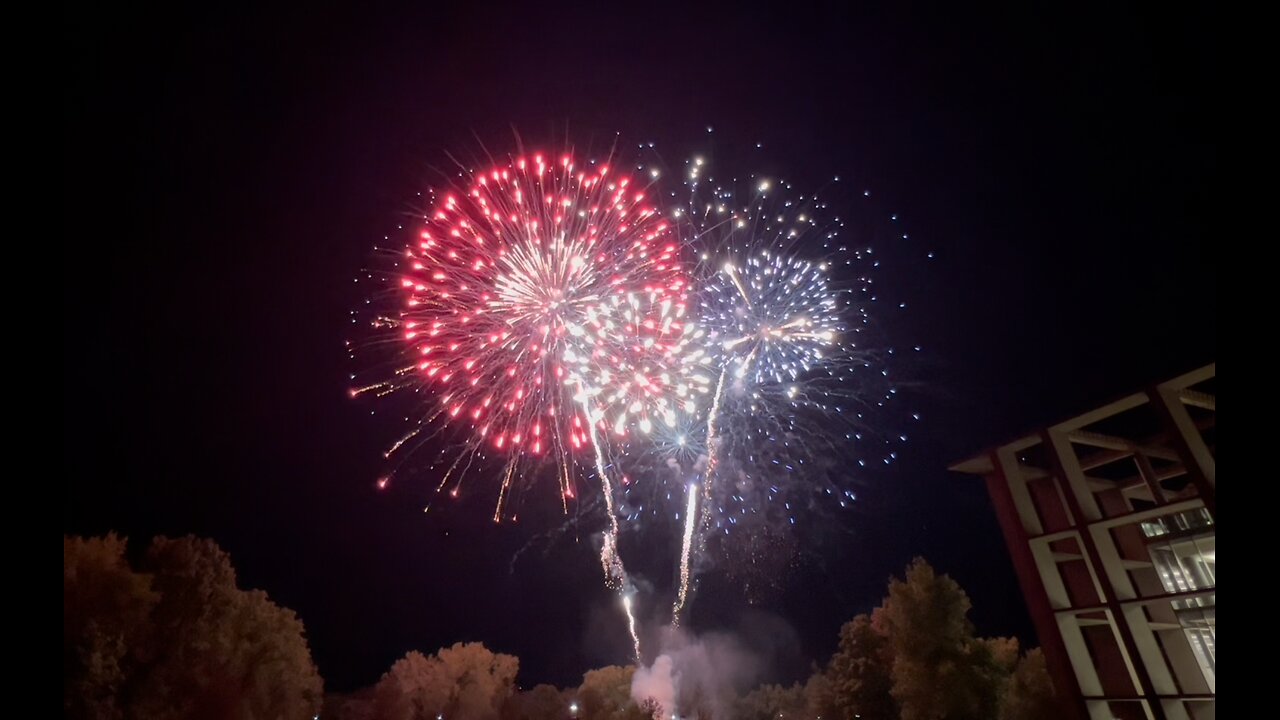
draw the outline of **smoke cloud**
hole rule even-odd
[[[637,668],[632,683],[632,697],[639,704],[651,699],[660,704],[665,717],[693,718],[698,717],[731,718],[733,699],[774,672],[780,663],[795,663],[799,657],[798,644],[794,630],[779,618],[757,614],[746,618],[740,633],[712,632],[697,636],[681,629],[669,628],[662,635],[659,654],[650,666]]]

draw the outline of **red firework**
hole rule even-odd
[[[570,468],[574,453],[592,443],[581,401],[585,374],[564,366],[565,351],[573,347],[572,357],[616,357],[617,347],[599,348],[606,334],[593,327],[599,308],[633,294],[684,307],[688,281],[671,225],[646,200],[646,189],[605,165],[580,167],[567,155],[552,163],[539,154],[471,175],[469,188],[440,191],[405,252],[399,280],[404,305],[392,324],[399,329],[412,364],[405,363],[394,381],[375,386],[385,391],[410,385],[430,390],[429,408],[408,438],[434,425],[468,429],[463,450],[441,482],[442,489],[461,462],[486,447],[508,456],[497,515],[521,457],[550,456],[559,463],[561,492],[566,499],[573,496]]]

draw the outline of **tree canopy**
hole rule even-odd
[[[282,720],[311,718],[321,709],[322,682],[310,655],[302,623],[292,611],[272,603],[264,592],[239,590],[229,557],[212,540],[156,537],[139,563],[128,562],[126,540],[111,534],[102,538],[64,537],[64,716],[97,720],[184,718],[235,718]]]
[[[649,720],[652,713],[636,704],[631,697],[632,683],[635,672],[635,667],[608,666],[585,673],[582,683],[575,694],[579,710],[578,716],[583,720]]]
[[[971,600],[954,580],[916,558],[900,578],[891,578],[881,605],[840,627],[838,648],[826,664],[815,668],[806,681],[789,686],[763,685],[739,696],[731,705],[711,699],[700,687],[675,688],[674,703],[694,707],[660,708],[656,699],[632,698],[636,667],[608,666],[586,672],[576,689],[539,685],[525,692],[517,689],[518,658],[472,643],[458,643],[428,655],[413,650],[395,662],[375,686],[349,696],[334,696],[324,703],[324,716],[336,720],[544,720],[652,720],[671,711],[690,719],[782,720],[805,717],[844,720],[1052,720],[1059,716],[1042,652],[1034,649],[1020,657],[1016,639],[978,637],[968,616]],[[156,537],[144,555],[131,563],[127,540],[113,535],[95,538],[64,537],[64,716],[89,720],[165,720],[169,718],[273,720],[304,720],[321,712],[322,683],[310,655],[302,623],[293,612],[272,602],[263,591],[239,589],[230,559],[212,540]]]
[[[375,708],[377,717],[389,720],[434,720],[439,716],[460,720],[497,720],[505,704],[514,691],[514,683],[518,668],[518,660],[514,656],[491,652],[480,643],[457,643],[428,657],[414,650],[395,663],[375,688]]]

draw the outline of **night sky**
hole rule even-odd
[[[520,683],[576,683],[588,668],[627,661],[615,597],[603,588],[589,532],[571,533],[509,568],[513,554],[547,524],[493,525],[488,501],[423,515],[423,486],[376,492],[382,451],[399,428],[348,397],[348,313],[363,297],[352,279],[453,152],[510,151],[517,130],[528,146],[598,148],[652,141],[671,165],[708,150],[727,173],[778,167],[803,190],[839,174],[851,189],[872,189],[876,211],[899,213],[911,240],[877,282],[908,310],[886,315],[886,329],[897,341],[926,348],[910,370],[921,387],[909,401],[923,415],[894,470],[873,477],[837,546],[824,548],[770,601],[754,608],[730,591],[707,591],[693,608],[695,629],[791,627],[795,641],[777,675],[788,680],[831,653],[840,622],[879,603],[887,577],[921,554],[971,594],[978,631],[1035,640],[982,482],[946,472],[948,462],[1216,358],[1216,264],[1208,196],[1218,162],[1208,123],[1215,51],[1198,18],[1077,2],[1052,11],[1016,3],[984,9],[909,4],[890,10],[827,8],[716,12],[641,4],[634,13],[553,6],[511,12],[422,3],[414,10],[348,12],[314,5],[292,12],[102,6],[64,11],[64,53],[73,60],[62,91],[64,190],[64,533],[195,534],[214,538],[231,553],[244,586],[258,587],[300,614],[326,686],[343,691],[371,683],[402,653],[472,639],[521,657]]]

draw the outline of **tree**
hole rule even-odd
[[[151,577],[133,571],[125,558],[126,540],[110,534],[103,538],[64,537],[64,713],[66,717],[112,720],[124,716],[122,690],[145,660],[150,636],[149,617],[160,596],[151,589]]]
[[[997,716],[1004,683],[1016,654],[1016,640],[977,640],[967,614],[971,606],[968,597],[955,581],[944,575],[939,577],[924,559],[917,558],[907,569],[905,580],[891,579],[888,597],[875,613],[873,622],[887,638],[892,655],[892,697],[898,701],[902,720],[985,720]]]
[[[278,720],[310,718],[321,708],[322,682],[311,660],[302,625],[293,612],[273,604],[262,591],[239,591],[229,557],[210,540],[155,538],[140,568],[131,568],[125,560],[125,542],[112,536],[102,539],[64,538],[64,661],[68,669],[63,693],[67,718],[239,718]]]
[[[344,694],[330,694],[326,696],[320,716],[323,720],[378,720],[373,695],[373,686],[354,693]]]
[[[925,560],[917,558],[907,567],[904,579],[891,578],[886,599],[871,615],[858,615],[840,629],[839,647],[823,671],[813,673],[803,688],[805,715],[840,720],[992,720],[1055,720],[1059,716],[1053,706],[1051,687],[1040,650],[1031,651],[1020,661],[1016,638],[977,638],[967,616],[971,601],[952,578],[937,575]],[[755,713],[769,704],[763,692],[744,705]]]
[[[833,695],[831,714],[823,716],[847,720],[862,718],[866,720],[887,720],[898,717],[897,704],[892,695],[892,667],[893,659],[890,644],[884,634],[873,626],[872,617],[861,613],[841,628],[838,649],[829,662],[826,673],[831,685]]]
[[[539,684],[530,690],[513,695],[502,715],[509,720],[562,720],[566,717],[569,704],[564,693],[554,686],[546,684]]]
[[[150,718],[186,717],[191,718],[308,718],[317,714],[322,702],[322,684],[305,642],[303,625],[292,611],[273,604],[262,591],[239,591],[230,558],[212,540],[190,537],[154,539],[142,568],[151,573],[162,598],[153,615],[154,630],[162,640],[155,662],[143,680],[135,717]]]
[[[798,719],[805,716],[806,702],[804,687],[797,683],[789,687],[778,685],[762,685],[737,701],[733,717],[743,720],[788,720],[792,718]]]
[[[586,672],[576,695],[576,699],[579,706],[579,717],[583,720],[648,720],[652,715],[632,700],[631,694],[632,682],[635,671],[635,667],[607,666]]]
[[[1054,693],[1042,651],[1037,647],[1028,652],[1017,664],[1007,685],[999,715],[999,720],[1056,720],[1063,716],[1054,698]]]
[[[804,684],[805,716],[812,718],[831,718],[837,716],[835,688],[827,674],[816,670]]]
[[[497,720],[505,703],[514,691],[514,682],[518,669],[517,657],[492,652],[479,643],[457,643],[428,657],[414,650],[396,662],[375,688],[376,717],[387,720],[434,720],[439,714],[454,720]]]

